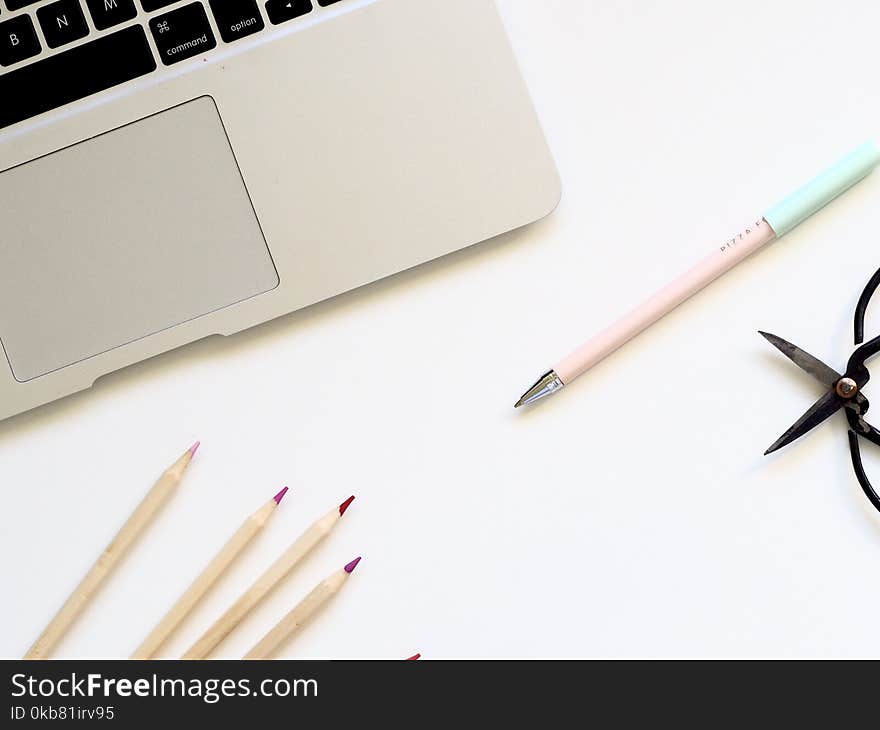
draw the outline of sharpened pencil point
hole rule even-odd
[[[352,495],[339,506],[339,510],[340,516],[344,515],[346,511],[355,499],[355,495]]]
[[[193,458],[198,450],[201,444],[201,441],[197,441],[190,447],[189,452],[190,458]]]
[[[288,491],[289,488],[286,485],[282,490],[277,493],[273,498],[276,504],[280,504],[282,500]]]
[[[343,567],[346,573],[351,574],[357,566],[359,562],[363,559],[359,556]]]
[[[416,653],[416,654],[412,656],[407,658],[408,661],[413,661],[418,660],[422,657],[420,653]]]

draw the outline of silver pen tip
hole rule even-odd
[[[550,370],[538,379],[522,396],[516,403],[514,407],[519,408],[526,405],[530,405],[554,393],[564,387],[564,384],[558,375],[554,370]]]

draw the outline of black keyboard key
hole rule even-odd
[[[0,76],[0,129],[7,126],[123,83],[155,70],[156,65],[143,28],[135,25],[33,63]]]
[[[142,5],[144,10],[148,12],[162,8],[172,4],[178,0],[142,0]]]
[[[89,32],[84,15],[78,0],[58,0],[37,10],[37,16],[46,41],[50,48],[55,48],[86,36]]]
[[[216,47],[216,42],[205,11],[201,3],[196,2],[150,19],[149,24],[162,62],[167,66],[201,54]]]
[[[263,30],[264,24],[255,0],[210,0],[210,6],[223,41],[229,43]]]
[[[269,0],[266,4],[266,9],[270,22],[276,25],[296,18],[311,12],[313,8],[310,0]]]
[[[8,66],[40,53],[41,47],[34,26],[29,16],[23,15],[4,22],[0,22],[0,65]],[[12,102],[11,98],[0,96],[0,107]]]
[[[7,0],[7,5],[8,9],[12,11],[20,9],[32,4],[33,4],[39,0]]]
[[[104,30],[118,24],[134,18],[138,12],[133,0],[87,0],[87,2],[92,19],[97,30]]]
[[[341,0],[318,0],[320,6],[325,7],[336,3],[340,1]]]

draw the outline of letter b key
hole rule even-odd
[[[33,23],[28,15],[22,15],[0,23],[0,65],[9,66],[36,55],[42,50],[35,31]]]

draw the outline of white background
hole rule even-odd
[[[365,559],[335,603],[284,651],[289,657],[430,657],[877,656],[880,643],[873,616],[880,603],[880,523],[851,475],[842,415],[775,457],[762,458],[763,451],[821,392],[756,334],[758,328],[778,333],[841,368],[852,347],[851,315],[862,286],[880,263],[880,175],[876,175],[771,248],[748,261],[554,398],[525,414],[510,407],[522,390],[557,358],[761,214],[771,203],[880,130],[878,85],[880,5],[850,1],[631,2],[500,0],[500,7],[562,174],[565,195],[557,213],[539,224],[229,339],[215,338],[108,377],[92,390],[0,424],[0,482],[3,492],[0,544],[0,656],[21,656],[162,469],[198,437],[204,444],[178,494],[58,649],[61,656],[122,656],[131,651],[242,519],[286,483],[292,492],[258,541],[166,649],[176,657],[307,524],[353,492],[359,497],[333,534],[221,648],[219,656],[238,657],[315,583],[358,554]],[[868,335],[880,331],[880,311],[873,312]],[[880,484],[880,457],[867,464]]]

